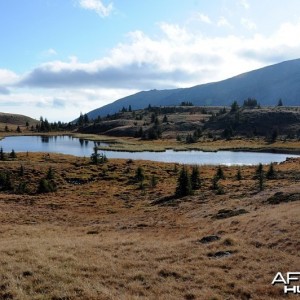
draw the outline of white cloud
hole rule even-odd
[[[298,23],[284,23],[270,35],[256,34],[252,33],[245,37],[231,34],[226,36],[212,37],[206,36],[175,24],[163,23],[159,24],[161,31],[160,36],[152,37],[140,31],[135,31],[128,34],[126,41],[117,45],[104,57],[85,63],[81,62],[77,57],[70,57],[68,61],[56,60],[44,63],[21,77],[8,70],[0,70],[0,86],[9,88],[9,95],[4,89],[0,97],[0,102],[3,108],[4,103],[18,104],[18,109],[26,111],[39,102],[39,106],[36,113],[41,114],[42,107],[47,108],[48,119],[73,120],[80,111],[86,112],[138,91],[157,88],[162,89],[174,87],[186,87],[208,82],[221,80],[244,72],[289,59],[298,58],[300,51],[300,40],[294,37],[300,36],[300,22]]]
[[[54,56],[57,55],[57,51],[55,49],[51,48],[49,48],[49,49],[45,51],[45,55],[46,54],[50,56]]]
[[[113,5],[114,4],[110,3],[106,6],[102,3],[104,2],[100,0],[79,0],[79,4],[82,8],[95,11],[98,15],[102,17],[106,17],[110,15],[113,10]]]
[[[210,17],[206,15],[201,13],[198,13],[196,16],[197,19],[204,23],[211,24],[212,24],[212,22],[210,18],[208,18]]]
[[[217,26],[220,27],[226,27],[233,28],[233,27],[230,23],[226,18],[222,16],[223,17],[220,17],[217,23]]]
[[[9,70],[5,69],[0,69],[0,86],[10,85],[15,83],[20,79],[19,76],[15,73]]]
[[[241,23],[246,29],[250,30],[254,30],[258,28],[257,27],[256,24],[252,21],[248,19],[244,18],[241,19]]]
[[[300,40],[293,38],[300,35],[300,24],[284,23],[272,36],[265,36],[257,34],[246,38],[232,35],[221,37],[209,37],[200,35],[174,24],[160,23],[162,35],[158,38],[153,38],[140,31],[130,32],[127,42],[118,44],[107,56],[87,63],[82,63],[75,57],[71,57],[69,61],[54,61],[45,63],[22,77],[19,86],[24,87],[63,88],[93,88],[112,89],[119,88],[144,90],[158,88],[184,87],[207,82],[219,80],[281,60],[293,58],[300,52]]]
[[[250,5],[248,1],[246,0],[239,0],[239,4],[243,7],[248,10],[250,7]]]

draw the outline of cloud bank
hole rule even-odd
[[[84,63],[76,57],[70,57],[67,61],[57,60],[49,61],[40,65],[26,73],[18,75],[9,70],[0,70],[0,103],[8,108],[13,105],[27,106],[25,108],[32,111],[27,114],[32,115],[33,107],[36,115],[46,108],[56,112],[55,117],[64,120],[66,116],[66,110],[86,112],[133,93],[141,90],[185,87],[225,79],[244,72],[282,61],[299,57],[300,49],[300,40],[294,37],[300,36],[300,23],[282,23],[272,34],[267,36],[257,33],[254,25],[250,21],[245,19],[242,23],[249,28],[249,36],[241,36],[230,34],[222,36],[207,36],[202,32],[195,32],[191,28],[163,22],[159,24],[160,34],[155,36],[148,35],[141,31],[134,31],[127,34],[126,40],[112,48],[106,56]],[[199,15],[199,22],[209,26],[232,26],[225,18],[214,21]],[[68,116],[69,120],[76,118],[77,114]]]

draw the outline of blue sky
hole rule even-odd
[[[183,87],[224,79],[244,72],[282,61],[300,57],[300,2],[296,0],[216,0],[212,1],[202,0],[112,0],[0,0],[0,111],[25,114],[38,118],[42,115],[52,121],[70,121],[80,114],[99,107],[124,96],[143,90]]]

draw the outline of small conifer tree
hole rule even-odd
[[[136,173],[135,177],[138,182],[143,182],[145,178],[144,169],[140,166],[136,169]]]
[[[12,150],[9,156],[11,157],[9,158],[15,159],[17,157],[15,152],[13,148]]]
[[[219,164],[215,177],[218,179],[225,179],[225,176],[222,168]]]
[[[238,168],[236,176],[236,178],[238,181],[242,180],[242,177],[241,170],[242,169]]]
[[[185,166],[183,166],[181,170],[177,181],[177,185],[176,189],[175,194],[177,197],[183,197],[188,195],[192,195],[193,193],[190,177],[187,170]]]
[[[266,174],[267,179],[274,179],[276,177],[275,170],[273,164],[274,163],[270,163],[269,168]]]
[[[201,186],[200,174],[199,167],[196,165],[192,167],[191,181],[192,189],[195,190],[199,189]]]

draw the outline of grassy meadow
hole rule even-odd
[[[14,159],[8,159],[0,163],[0,174],[10,174],[10,187],[0,192],[0,299],[212,299],[283,299],[282,286],[271,286],[272,281],[277,272],[295,271],[300,264],[299,200],[300,194],[300,159],[292,159],[274,166],[276,176],[272,179],[264,179],[263,191],[259,189],[258,180],[254,178],[257,166],[241,167],[241,180],[236,179],[238,167],[221,167],[226,178],[218,181],[218,190],[212,188],[212,180],[218,167],[206,166],[200,167],[201,188],[192,195],[180,198],[169,197],[174,195],[181,166],[177,165],[139,161],[110,160],[103,164],[92,165],[89,159],[53,154],[46,156],[42,154],[20,154]],[[54,185],[53,191],[47,193],[39,190],[40,180],[49,176],[49,168],[52,176],[48,181]],[[142,168],[144,176],[142,184],[135,178],[138,167]],[[201,239],[211,235],[217,236],[216,240],[206,243]],[[265,175],[269,167],[264,165]]]

